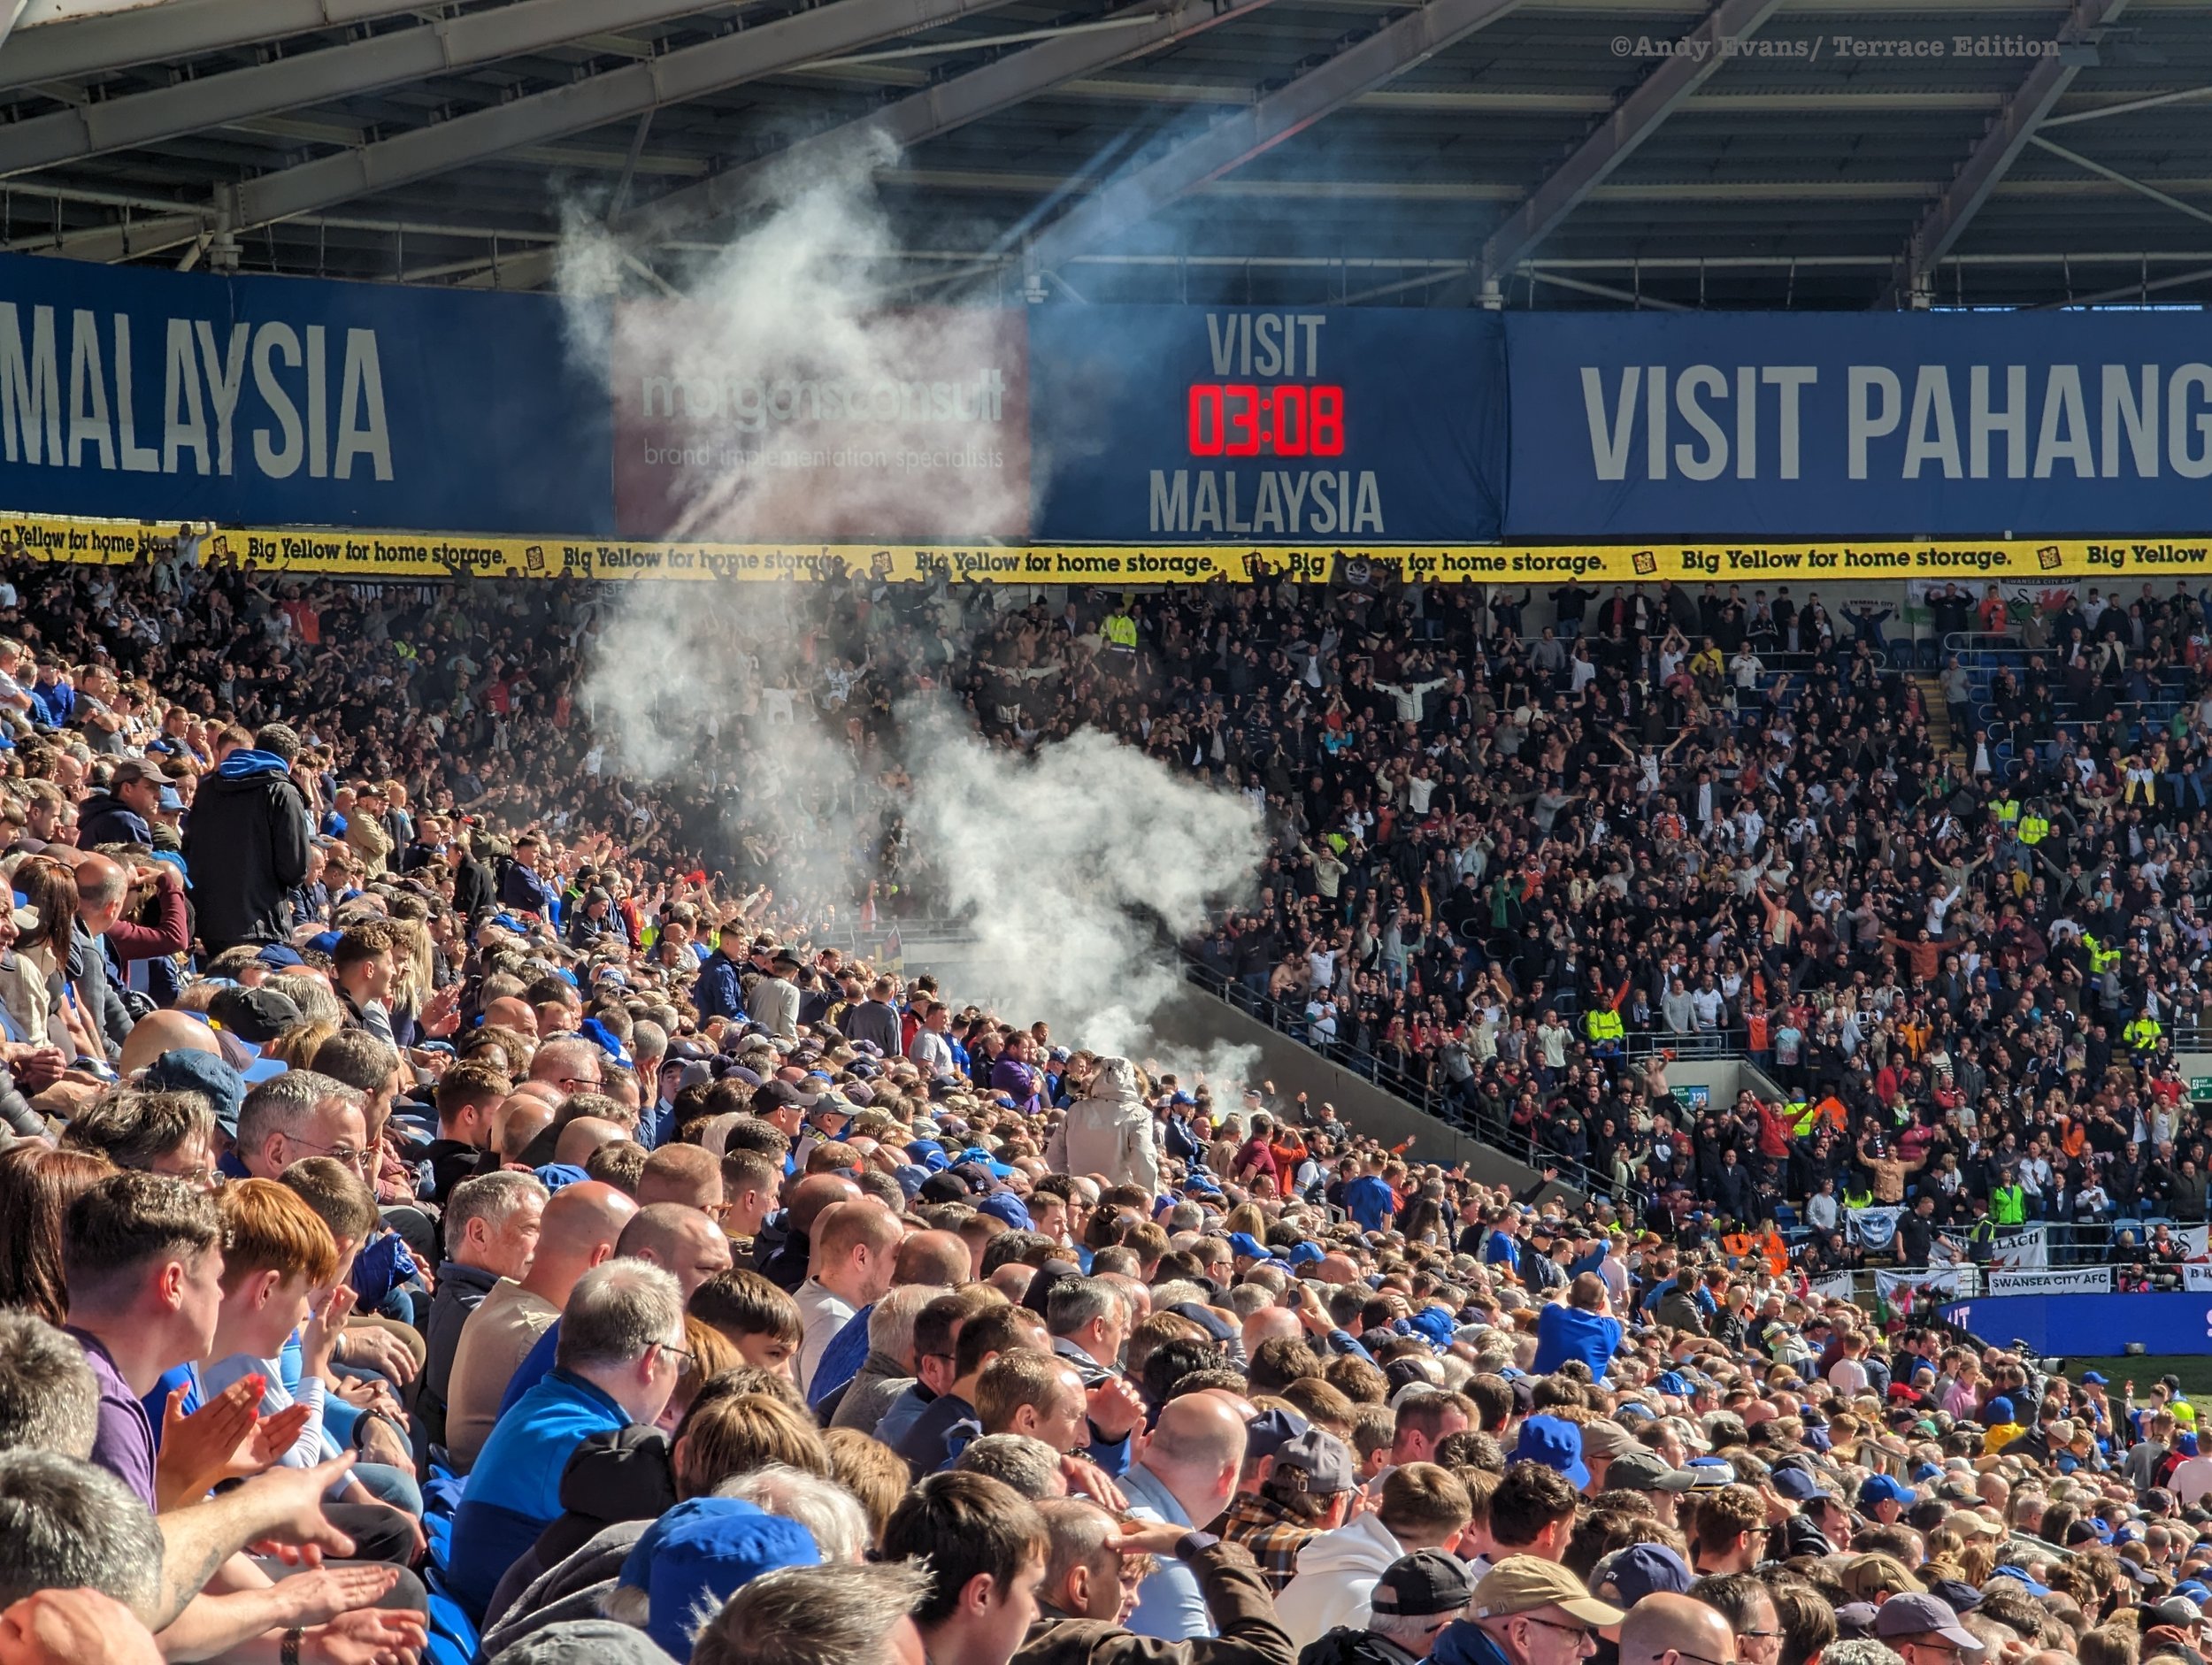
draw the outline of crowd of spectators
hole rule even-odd
[[[176,559],[129,569],[16,564],[0,582],[0,817],[14,896],[0,940],[0,1663],[221,1659],[358,1665],[622,1660],[929,1665],[1945,1665],[2201,1662],[2212,1471],[2177,1380],[2135,1388],[1820,1298],[1771,1230],[1778,1201],[1924,1193],[1922,1222],[2073,1198],[2076,1169],[2139,1208],[2203,1169],[2164,1032],[2195,1011],[2193,808],[2098,791],[2099,749],[2017,750],[2017,779],[1952,771],[1865,606],[1839,648],[1816,599],[1562,593],[1527,636],[1514,596],[1258,587],[997,606],[992,592],[824,584],[736,609],[726,708],[660,712],[691,748],[651,784],[630,777],[605,725],[609,594],[530,584],[333,587]],[[1593,1190],[1513,1192],[1363,1136],[1305,1093],[1185,1078],[978,1008],[841,932],[928,909],[933,876],[900,827],[899,702],[926,686],[956,691],[986,735],[1019,748],[1092,723],[1256,799],[1271,833],[1263,886],[1204,945],[1220,965],[1445,1081],[1464,1109],[1612,1177]],[[1746,1036],[1799,1099],[1679,1117],[1643,1035],[1672,1026],[1673,1003]]]

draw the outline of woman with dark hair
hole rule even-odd
[[[64,1216],[72,1201],[114,1170],[104,1157],[85,1152],[60,1150],[27,1142],[0,1153],[0,1307],[27,1310],[58,1326],[65,1323],[66,1296],[61,1258]]]
[[[67,984],[67,967],[80,904],[78,886],[72,870],[52,858],[34,856],[17,866],[12,881],[19,902],[0,918],[0,1007],[4,1007],[10,1038],[36,1047],[57,1046],[68,1062],[90,1057],[106,1065],[107,1049],[88,1019],[80,1014]]]

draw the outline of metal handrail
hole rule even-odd
[[[1352,1070],[1382,1090],[1432,1116],[1540,1170],[1555,1170],[1561,1180],[1593,1195],[1610,1195],[1614,1189],[1611,1179],[1564,1155],[1548,1149],[1506,1124],[1476,1115],[1470,1106],[1417,1076],[1346,1041],[1317,1044],[1306,1035],[1302,1009],[1293,1008],[1217,971],[1187,951],[1181,955],[1186,979],[1317,1055]]]

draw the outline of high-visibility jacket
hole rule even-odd
[[[2124,1029],[2123,1040],[2139,1053],[2154,1050],[2162,1034],[2162,1027],[2156,1019],[2145,1015],[2131,1020]]]
[[[2001,825],[2012,825],[2019,820],[2022,811],[2020,804],[2013,798],[2007,796],[1997,801],[1992,807],[1993,815]]]
[[[1598,1007],[1585,1015],[1586,1035],[1590,1041],[1599,1043],[1622,1040],[1624,1035],[1624,1024],[1618,1012],[1609,1008]]]
[[[1998,1226],[2023,1224],[2025,1218],[2024,1189],[2016,1184],[2008,1185],[2001,1184],[1992,1187],[1990,1219]]]
[[[2049,835],[2051,825],[2047,817],[2033,811],[2020,817],[2017,826],[2017,838],[2022,844],[2032,847],[2039,844]]]
[[[1103,625],[1103,633],[1107,641],[1114,647],[1133,649],[1137,646],[1138,630],[1133,618],[1125,613],[1117,613],[1108,617]]]
[[[2089,950],[2093,974],[2101,975],[2117,967],[2123,953],[2118,948],[2106,948],[2093,934],[2084,932],[2082,940]]]

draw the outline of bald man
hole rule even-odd
[[[641,1206],[673,1202],[711,1215],[719,1213],[724,1198],[721,1161],[701,1146],[670,1143],[650,1153],[635,1190]]]
[[[1619,1630],[1620,1665],[1736,1665],[1739,1657],[1735,1635],[1724,1616],[1717,1609],[1686,1595],[1657,1592],[1646,1596],[1631,1608]]]
[[[1246,1449],[1246,1428],[1235,1408],[1224,1397],[1201,1392],[1172,1400],[1164,1408],[1141,1462],[1120,1478],[1133,1517],[1190,1529],[1202,1529],[1223,1512],[1234,1492]],[[1216,1634],[1199,1580],[1187,1564],[1164,1558],[1156,1570],[1145,1579],[1126,1627],[1135,1634],[1169,1641],[1192,1641]]]
[[[504,1163],[526,1163],[527,1152],[551,1124],[556,1113],[555,1107],[541,1095],[518,1091],[504,1099],[498,1110],[495,1144]]]
[[[913,1378],[917,1367],[909,1356],[901,1370],[885,1375],[882,1347],[875,1320],[881,1301],[858,1309],[826,1345],[807,1389],[810,1401],[825,1419],[842,1414],[842,1391],[864,1374],[873,1374],[877,1389],[868,1396],[879,1414]],[[892,1275],[892,1293],[907,1289],[928,1297],[954,1288],[967,1279],[970,1261],[966,1246],[955,1232],[930,1231],[910,1233],[897,1247]],[[910,1353],[911,1312],[904,1327],[906,1342],[897,1352]],[[872,1419],[846,1423],[871,1431],[876,1423]],[[910,1303],[914,1313],[921,1303]]]
[[[522,1281],[502,1278],[463,1327],[449,1383],[448,1444],[457,1471],[465,1471],[489,1435],[510,1381],[539,1339],[558,1317],[579,1278],[613,1255],[623,1231],[638,1212],[636,1203],[615,1187],[596,1181],[571,1185],[556,1193],[544,1208],[536,1256]]]
[[[796,1377],[803,1388],[809,1386],[830,1342],[858,1312],[870,1307],[892,1286],[896,1255],[905,1231],[901,1221],[879,1201],[865,1198],[833,1202],[816,1217],[810,1234],[811,1251],[808,1277],[795,1293],[803,1327]]]
[[[642,1260],[670,1272],[677,1280],[686,1300],[702,1285],[733,1265],[728,1238],[710,1217],[697,1208],[669,1201],[641,1207],[624,1226],[614,1247],[615,1258]],[[557,1318],[541,1334],[511,1377],[498,1407],[503,1416],[519,1399],[555,1368],[562,1325]]]
[[[627,1130],[617,1124],[598,1117],[580,1116],[562,1128],[555,1144],[554,1160],[557,1164],[584,1168],[594,1152],[603,1145],[623,1141],[628,1138]]]
[[[673,1202],[658,1202],[641,1207],[617,1241],[618,1257],[643,1259],[674,1275],[687,1300],[702,1285],[733,1265],[728,1239],[709,1216],[696,1208]]]
[[[949,1290],[968,1280],[970,1256],[966,1246],[955,1232],[932,1230],[910,1232],[898,1247],[893,1279],[894,1287],[924,1285]]]
[[[811,1259],[811,1230],[818,1216],[833,1203],[861,1197],[861,1190],[850,1178],[835,1173],[808,1176],[787,1184],[782,1209],[764,1221],[754,1241],[754,1269],[794,1295],[806,1280]]]
[[[1251,1357],[1264,1342],[1275,1339],[1296,1339],[1302,1335],[1303,1328],[1298,1314],[1277,1305],[1257,1308],[1243,1321],[1242,1338],[1247,1358]]]
[[[191,1050],[220,1055],[220,1046],[207,1024],[187,1011],[160,1009],[140,1019],[125,1042],[118,1067],[127,1076],[151,1063],[157,1058],[172,1050]]]
[[[483,1020],[486,1024],[510,1030],[535,1040],[538,1033],[535,1011],[528,1002],[517,996],[500,996],[487,1003],[483,1011]]]

